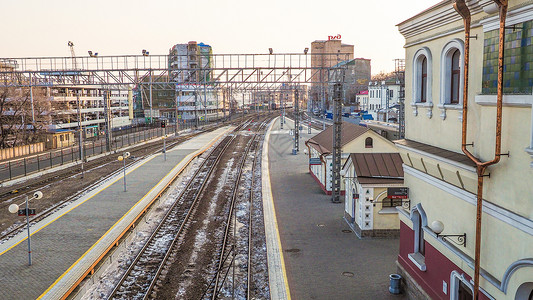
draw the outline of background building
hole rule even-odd
[[[391,122],[395,123],[398,122],[396,105],[397,106],[399,102],[400,88],[400,83],[393,79],[389,79],[385,81],[371,81],[368,86],[368,92],[369,98],[367,108],[368,113],[372,114],[374,120],[386,122]]]
[[[337,82],[344,82],[344,97],[345,97],[343,105],[353,107],[351,111],[356,110],[356,111],[360,110],[362,103],[359,103],[357,99],[358,94],[368,89],[368,87],[371,77],[371,59],[357,58],[338,63],[329,70],[329,76],[328,76],[330,85]]]
[[[328,88],[328,73],[330,68],[343,61],[352,60],[354,56],[354,45],[342,44],[341,40],[318,40],[311,43],[311,68],[317,68],[316,73],[311,78],[311,93],[312,109],[318,109],[322,108],[322,102],[328,103],[327,99],[329,94],[327,90]]]
[[[131,126],[133,122],[133,106],[131,105],[132,93],[132,89],[105,89],[98,87],[55,86],[47,89],[47,98],[50,102],[50,109],[49,114],[51,119],[51,123],[48,127],[49,130],[67,129],[78,129],[78,116],[81,115],[81,125],[85,130],[86,137],[101,135],[106,128],[106,122],[109,122],[109,129]]]

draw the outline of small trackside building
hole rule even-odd
[[[396,153],[398,152],[394,144],[370,129],[365,127],[347,122],[343,122],[342,126],[341,145],[342,149],[341,164],[345,163],[351,153]],[[310,164],[309,169],[310,173],[327,195],[331,195],[332,167],[333,133],[333,125],[306,141],[305,143],[309,150],[309,154],[310,162],[319,160],[321,164]],[[341,194],[344,194],[344,182],[342,179],[341,184]]]
[[[397,207],[408,204],[406,199],[397,198],[388,194],[389,188],[404,189],[403,182],[403,176],[402,160],[399,153],[351,153],[343,167],[345,187],[345,205],[344,218],[359,238],[374,237],[399,237],[399,221]]]

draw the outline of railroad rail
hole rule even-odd
[[[59,202],[30,218],[30,227],[64,207],[75,201],[81,196],[89,192],[122,172],[122,168],[118,168],[104,177],[88,186],[82,190]],[[52,176],[38,180],[32,183],[32,187],[26,191],[24,191],[24,194],[31,193],[49,185],[54,181],[63,176],[69,175],[73,170],[63,170]],[[133,160],[128,162],[125,167],[128,167],[149,156],[157,153],[163,151],[162,142],[155,145],[149,144],[141,145],[135,148],[132,152],[139,152],[156,147],[156,149],[151,151],[147,154],[137,157]],[[8,240],[24,230],[27,224],[20,224],[0,235],[0,244]],[[89,168],[84,171],[88,172],[93,169],[97,169],[116,161],[115,157],[111,155],[106,156],[104,161],[100,161],[89,165]],[[167,151],[175,146],[184,142],[204,132],[202,131],[186,136],[176,138],[178,139],[167,145]],[[4,209],[15,201],[13,200],[21,196],[16,196],[0,202],[0,209]],[[78,174],[67,176],[66,178],[70,178],[75,176]],[[0,198],[4,196],[9,194],[0,195]]]
[[[46,187],[61,179],[65,179],[72,178],[78,175],[78,172],[72,170],[78,170],[79,166],[74,166],[67,169],[59,170],[51,174],[40,177],[23,187],[24,191],[19,189],[16,196],[8,197],[14,194],[10,192],[0,193],[0,210],[7,211],[7,207],[15,201],[22,193],[28,194]],[[117,169],[79,191],[47,208],[30,218],[30,227],[78,199],[82,195],[87,193],[105,182],[122,171],[122,167]],[[136,146],[131,151],[135,158],[127,162],[126,167],[130,166],[146,157],[163,151],[163,141],[153,141],[146,144]],[[85,164],[85,173],[116,162],[115,156],[110,153],[104,157]],[[166,145],[167,151],[175,146],[203,133],[213,130],[223,125],[214,125],[196,131],[196,132],[186,135],[177,137],[175,141]],[[25,223],[13,226],[0,234],[0,244],[12,238],[25,229]],[[237,129],[247,125],[255,115],[249,116],[244,123],[237,124]],[[141,155],[137,157],[136,153],[142,153],[155,147],[155,149]],[[234,120],[233,125],[241,120]]]
[[[262,133],[255,133],[252,138],[248,143],[244,154],[241,159],[239,165],[237,178],[234,183],[232,194],[224,230],[224,234],[217,258],[216,257],[217,269],[214,278],[210,283],[201,298],[202,300],[208,296],[212,299],[218,299],[219,295],[224,288],[224,283],[231,269],[239,268],[237,273],[246,275],[241,277],[245,277],[246,293],[246,299],[250,299],[252,283],[252,250],[253,232],[252,228],[253,216],[253,209],[254,177],[259,148],[259,140],[262,135]],[[246,245],[247,243],[247,254],[246,265],[241,267],[235,265],[235,260],[238,251],[236,239],[237,237],[235,221],[236,223],[235,206],[238,201],[247,203],[249,207],[248,214],[248,231]],[[250,153],[254,153],[251,170],[251,181],[248,196],[244,199],[240,199],[239,194],[239,186],[243,184],[242,176],[244,172],[244,169],[249,157]],[[264,121],[259,126],[259,132],[267,126],[268,122]],[[235,271],[232,276],[234,282],[236,276]],[[234,297],[234,290],[231,291]],[[234,289],[234,284],[231,288]]]
[[[170,250],[179,239],[185,228],[190,217],[198,203],[199,196],[205,187],[206,180],[214,169],[213,167],[220,159],[224,151],[234,137],[226,137],[213,151],[198,169],[180,195],[179,198],[168,211],[158,226],[143,247],[119,282],[109,296],[108,299],[131,299],[140,295],[145,299],[149,296],[156,282],[156,280],[171,252]],[[138,276],[139,271],[144,276]],[[161,241],[166,238],[166,243]],[[169,244],[168,240],[172,236]]]

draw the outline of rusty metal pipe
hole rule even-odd
[[[476,213],[476,234],[474,266],[474,299],[479,300],[480,261],[482,213],[483,197],[483,176],[488,166],[498,163],[501,155],[501,130],[503,99],[503,63],[505,32],[505,22],[508,4],[508,0],[492,0],[498,5],[500,21],[499,36],[498,76],[497,99],[495,155],[491,161],[483,162],[474,156],[466,147],[468,107],[468,81],[469,49],[471,14],[464,0],[454,0],[453,7],[464,20],[465,32],[464,75],[463,98],[462,144],[461,148],[467,157],[475,163],[478,177]]]

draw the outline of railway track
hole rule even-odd
[[[30,227],[52,214],[75,201],[80,197],[101,185],[122,172],[122,168],[118,168],[102,178],[91,184],[82,190],[77,192],[65,199],[60,201],[40,212],[30,219]],[[129,161],[126,165],[126,168],[149,156],[162,151],[162,143],[140,146],[132,150],[132,154],[140,153],[155,147],[155,149],[151,150],[147,153],[140,156],[135,156],[135,159]],[[53,179],[58,180],[62,174],[57,174],[50,178],[44,178],[23,193],[28,194],[53,184]],[[0,237],[0,244],[10,239],[25,229],[26,224],[21,224],[4,232]],[[109,155],[105,157],[105,161],[99,161],[99,163],[93,163],[87,168],[85,172],[89,172],[94,169],[97,169],[115,162],[116,160],[116,155]],[[190,139],[199,134],[203,133],[203,131],[188,136],[180,137],[167,145],[167,150]],[[0,205],[0,209],[3,209],[13,203],[15,203],[15,199],[21,196],[16,196],[3,201]],[[76,176],[77,174],[62,178],[67,180]],[[73,171],[68,171],[68,174]]]
[[[12,191],[6,191],[0,192],[0,211],[6,212],[9,205],[16,203],[22,194],[30,194],[38,190],[44,189],[63,179],[64,181],[76,178],[80,173],[79,166],[57,171],[51,174],[44,175],[27,183],[22,184],[18,187],[14,187],[10,189],[18,191],[14,197]],[[116,175],[122,172],[122,166],[115,166],[115,170],[109,173],[79,190],[39,212],[34,216],[30,218],[30,227],[78,199],[85,194],[96,188]],[[163,151],[163,141],[156,141],[145,144],[136,146],[130,151],[134,159],[127,162],[126,168],[149,156]],[[104,167],[116,164],[116,155],[111,154],[102,158],[85,163],[85,173]],[[173,141],[166,145],[167,151],[175,146],[203,133],[214,130],[221,126],[215,125],[195,132],[187,135],[178,137]],[[14,225],[0,233],[0,244],[12,238],[25,229],[26,224]],[[244,122],[239,124],[240,120],[234,120],[231,124],[237,124],[237,129],[247,126],[252,118],[257,117],[253,115],[247,118]]]
[[[247,145],[246,150],[239,164],[239,170],[238,175],[233,187],[233,191],[224,231],[224,236],[221,243],[216,260],[217,269],[213,279],[200,299],[218,299],[221,294],[225,297],[252,299],[253,286],[254,284],[252,279],[253,269],[253,227],[254,197],[254,181],[256,170],[256,163],[259,156],[260,144],[260,140],[264,132],[263,131],[268,123],[265,121],[259,125],[258,133],[255,133]],[[237,218],[236,211],[236,205],[248,208],[246,229],[247,233],[237,232],[236,227]],[[243,178],[246,163],[249,161],[251,155],[252,162],[250,171],[251,179]],[[246,256],[246,264],[237,264],[236,261],[239,256]],[[241,196],[239,191],[239,187],[249,192]],[[231,276],[231,284],[226,281]],[[241,288],[236,287],[236,282],[239,287]],[[241,243],[237,243],[239,239]],[[230,271],[234,272],[230,275]]]
[[[187,223],[194,212],[200,196],[205,187],[207,179],[214,169],[224,151],[234,137],[226,137],[212,152],[197,170],[192,179],[188,184],[172,207],[168,211],[132,263],[119,282],[111,293],[108,299],[127,299],[140,298],[144,299],[148,298],[156,283],[157,278],[161,272],[171,252],[170,250],[179,240],[183,232],[188,227]]]
[[[185,239],[185,234],[190,229],[190,224],[198,221],[194,220],[198,205],[210,176],[220,163],[220,159],[231,143],[235,140],[238,131],[246,132],[255,126],[251,117],[235,129],[234,134],[225,138],[209,155],[194,174],[192,178],[156,228],[112,291],[106,299],[142,299],[157,298],[162,285],[166,283],[165,277],[170,266],[173,262],[173,256],[184,244],[190,242]],[[257,155],[260,134],[254,133],[247,146],[246,154],[242,156],[239,173],[242,174],[242,167],[247,160],[249,149],[255,149],[254,162]],[[231,206],[233,208],[237,196],[236,192],[239,188],[233,188],[234,194]],[[263,121],[260,126],[263,130],[268,121]],[[248,265],[251,265],[251,249],[249,253]],[[230,230],[226,229],[226,240],[228,239]],[[240,180],[235,180],[236,187]],[[225,224],[231,224],[228,220]]]

